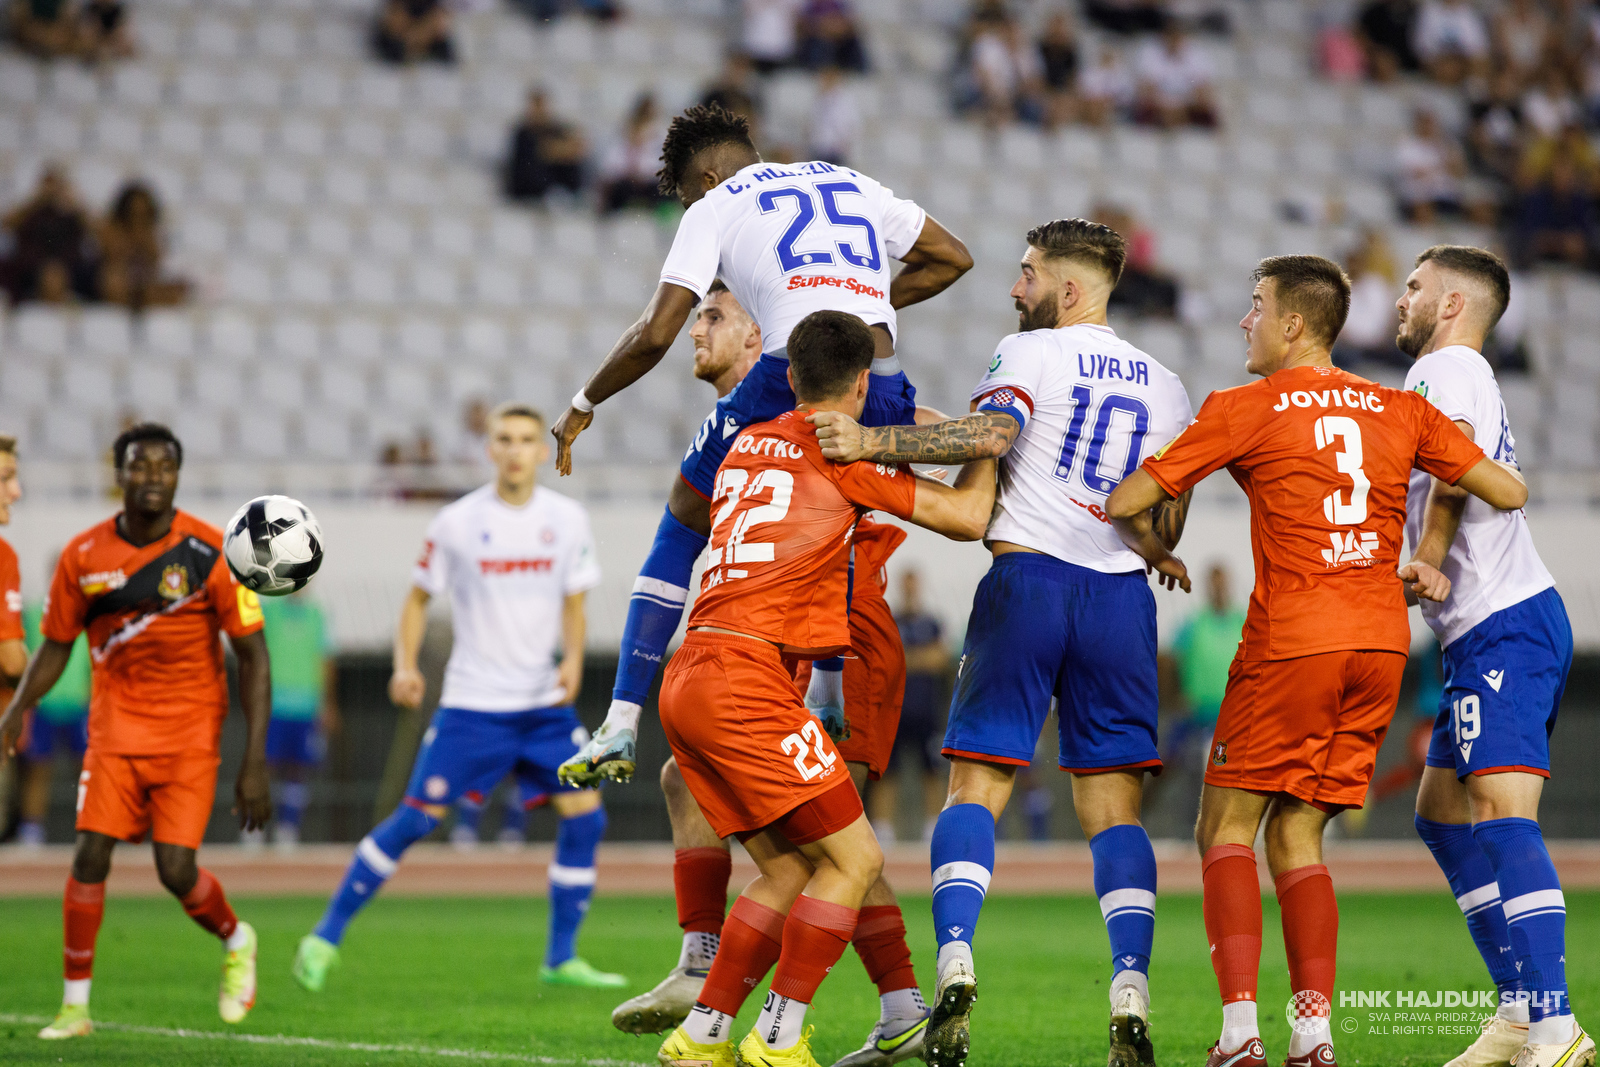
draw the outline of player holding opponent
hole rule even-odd
[[[1264,381],[1211,393],[1190,428],[1116,488],[1105,507],[1124,541],[1158,571],[1188,588],[1186,569],[1152,530],[1148,511],[1225,466],[1250,499],[1256,584],[1214,735],[1195,835],[1203,856],[1205,925],[1224,1006],[1222,1033],[1208,1055],[1208,1067],[1266,1067],[1255,1011],[1262,915],[1253,841],[1264,818],[1268,863],[1276,882],[1292,989],[1302,1024],[1292,1033],[1286,1067],[1334,1067],[1329,1014],[1335,971],[1338,905],[1320,847],[1325,824],[1338,810],[1362,805],[1378,749],[1395,707],[1410,640],[1400,565],[1406,488],[1414,465],[1503,509],[1521,508],[1528,492],[1515,470],[1490,460],[1443,415],[1415,393],[1387,389],[1333,367],[1329,350],[1349,311],[1350,283],[1337,265],[1318,256],[1293,255],[1264,259],[1256,269],[1251,311],[1240,322],[1248,337],[1248,370]],[[1434,596],[1438,571],[1413,561],[1404,579],[1420,596]]]
[[[1496,510],[1421,472],[1413,472],[1407,502],[1407,532],[1417,560],[1441,572],[1439,600],[1423,599],[1421,611],[1442,645],[1445,685],[1417,801],[1416,825],[1446,876],[1502,998],[1497,1014],[1485,1020],[1478,1039],[1446,1067],[1583,1065],[1594,1061],[1595,1043],[1574,1020],[1565,979],[1564,898],[1536,820],[1543,779],[1549,775],[1549,744],[1572,656],[1573,640],[1565,607],[1538,555],[1523,512]],[[1510,276],[1499,258],[1481,249],[1444,245],[1422,252],[1399,300],[1399,347],[1417,360],[1405,382],[1501,461],[1515,464],[1514,441],[1492,369],[1479,352],[1510,298]]]
[[[497,479],[442,509],[432,520],[396,634],[390,696],[398,706],[417,707],[426,685],[416,663],[431,598],[449,593],[455,636],[438,708],[426,733],[402,805],[361,841],[342,882],[314,931],[301,940],[293,967],[294,977],[310,992],[322,989],[348,923],[395,871],[405,849],[431,832],[463,793],[486,793],[514,769],[527,792],[547,793],[560,819],[554,860],[549,869],[550,925],[541,981],[592,988],[617,988],[627,979],[598,971],[575,954],[575,940],[596,881],[595,854],[607,822],[598,792],[573,790],[559,783],[555,770],[587,738],[572,705],[581,684],[585,628],[584,595],[601,580],[586,512],[579,503],[537,485],[537,469],[549,456],[542,416],[529,406],[512,403],[497,407],[490,415],[488,452]]]
[[[1150,1062],[1148,968],[1153,935],[1156,871],[1153,849],[1139,819],[1144,774],[1159,772],[1155,604],[1141,559],[1123,545],[1101,515],[1101,501],[1127,473],[1180,432],[1190,419],[1191,405],[1178,377],[1112,333],[1106,321],[1107,300],[1120,276],[1126,253],[1124,238],[1104,225],[1074,219],[1053,221],[1029,232],[1019,280],[1012,289],[1021,332],[1002,339],[973,397],[976,414],[932,426],[864,430],[833,415],[817,418],[823,451],[831,460],[947,463],[1003,455],[1004,472],[996,515],[985,537],[995,559],[977,592],[942,751],[952,761],[948,798],[932,836],[933,914],[939,948],[937,992],[925,1046],[933,1067],[962,1064],[968,1052],[968,1017],[977,987],[970,945],[994,864],[995,823],[1010,798],[1018,766],[1029,765],[1054,695],[1060,706],[1060,767],[1072,773],[1074,803],[1094,856],[1095,883],[1112,948],[1111,1064]],[[1163,529],[1175,545],[1187,507],[1188,497],[1162,510]]]
[[[49,691],[64,670],[78,634],[87,630],[93,672],[88,747],[80,777],[76,849],[63,903],[65,984],[61,1012],[38,1036],[54,1040],[91,1033],[88,1005],[95,943],[104,910],[105,884],[115,843],[152,837],[157,876],[195,922],[225,943],[219,1012],[225,1022],[240,1023],[255,1003],[257,938],[250,925],[237,919],[215,877],[195,863],[213,807],[222,724],[230,703],[219,631],[227,633],[238,662],[240,699],[247,725],[246,749],[235,786],[236,810],[246,830],[265,826],[272,813],[264,742],[270,713],[270,667],[258,597],[235,581],[221,557],[222,532],[173,506],[183,456],[180,441],[164,426],[145,422],[123,432],[111,447],[124,510],[70,540],[59,557],[41,630],[44,637],[0,722],[0,753],[12,753],[25,711]]]
[[[717,834],[738,834],[762,873],[737,899],[699,1002],[661,1047],[660,1062],[681,1067],[729,1067],[736,1062],[730,1027],[744,999],[776,962],[776,975],[756,1026],[738,1046],[738,1062],[753,1067],[815,1067],[803,1018],[818,986],[856,932],[862,900],[881,872],[882,854],[836,748],[805,706],[786,659],[834,656],[850,642],[845,606],[850,532],[866,510],[878,508],[961,540],[980,537],[993,501],[993,470],[990,464],[971,464],[951,488],[903,467],[829,464],[822,457],[806,412],[838,411],[858,418],[868,398],[873,332],[857,317],[834,310],[809,314],[792,332],[788,375],[800,407],[742,432],[717,476],[711,556],[684,643],[669,665],[661,694],[662,723],[691,791]]]

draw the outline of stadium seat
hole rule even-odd
[[[126,376],[126,397],[133,410],[142,418],[153,417],[155,412],[173,410],[190,391],[185,380],[184,370],[180,364],[141,359],[129,365]]]
[[[145,136],[145,127],[141,114],[128,109],[108,107],[101,110],[91,125],[89,138],[96,151],[107,153],[137,154],[144,148]]]
[[[460,274],[449,261],[435,258],[413,258],[406,269],[407,283],[405,288],[410,302],[427,306],[452,307],[460,303],[461,295]]]
[[[51,403],[55,396],[55,374],[50,363],[32,354],[11,350],[0,364],[0,399],[11,417],[27,407],[42,406]]]
[[[0,101],[10,105],[25,105],[34,103],[40,96],[39,69],[32,61],[14,53],[0,54]]]
[[[516,308],[524,306],[523,282],[520,267],[515,261],[479,260],[472,265],[471,276],[471,292],[478,303],[490,308]]]
[[[388,260],[364,259],[350,263],[346,275],[345,290],[349,299],[356,303],[391,306],[397,302],[399,290],[394,270]]]
[[[385,353],[384,331],[378,322],[366,316],[346,315],[338,318],[333,325],[331,354],[341,362],[369,363],[379,360]]]
[[[23,350],[46,356],[64,355],[68,350],[68,316],[59,309],[35,304],[24,306],[14,314],[11,326],[16,345]]]
[[[131,352],[133,340],[132,320],[129,313],[122,308],[106,306],[92,306],[79,313],[76,330],[78,347],[89,355],[114,359],[124,358]]]
[[[299,440],[303,453],[313,459],[344,461],[357,459],[352,434],[350,416],[343,410],[318,407],[302,409],[299,419]]]
[[[251,49],[256,56],[280,60],[293,60],[299,57],[304,47],[299,27],[292,18],[279,17],[269,8],[259,8],[256,14],[256,20],[251,36]]]

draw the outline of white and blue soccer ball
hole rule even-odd
[[[323,536],[316,518],[301,502],[281,494],[256,497],[239,509],[227,525],[224,536],[223,553],[230,570],[240,583],[261,595],[278,596],[298,591],[306,585],[319,569],[323,556]]]

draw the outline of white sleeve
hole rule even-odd
[[[1192,402],[1181,380],[1173,375],[1167,408],[1171,419],[1156,432],[1147,435],[1145,452],[1147,457],[1152,455],[1178,436],[1193,420],[1193,411]]]
[[[996,349],[986,373],[968,399],[980,401],[978,410],[995,411],[1012,414],[1023,427],[1033,413],[1045,366],[1045,343],[1031,334],[1013,334],[1002,339]]]
[[[697,299],[702,299],[718,274],[721,238],[718,216],[709,198],[703,196],[682,215],[673,244],[662,267],[660,281],[681,286],[695,293]]]
[[[880,185],[880,218],[883,232],[882,236],[887,254],[893,259],[902,259],[913,247],[921,235],[928,213],[913,201],[898,198],[887,188]]]
[[[440,512],[430,521],[425,536],[422,552],[413,569],[412,576],[412,585],[434,597],[441,596],[447,588],[448,568],[447,524],[444,513]]]
[[[574,540],[566,562],[566,572],[563,578],[563,593],[568,595],[585,592],[596,587],[600,582],[602,577],[587,512],[579,507],[573,523]]]
[[[1475,437],[1484,429],[1478,426],[1476,417],[1478,384],[1467,370],[1447,355],[1430,354],[1417,360],[1407,374],[1406,390],[1419,393],[1451,421],[1463,421],[1473,426]]]

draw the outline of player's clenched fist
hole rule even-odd
[[[862,427],[852,418],[843,412],[817,411],[807,417],[807,421],[815,426],[819,443],[824,457],[836,463],[854,463],[863,457]]]
[[[1408,589],[1417,598],[1441,603],[1446,600],[1451,589],[1451,581],[1438,570],[1429,564],[1414,560],[1401,566],[1397,573]]]
[[[426,684],[424,676],[419,669],[396,669],[390,679],[388,689],[390,700],[398,706],[410,709],[414,709],[420,706],[423,700]]]
[[[593,422],[593,413],[580,411],[570,406],[558,420],[552,429],[552,433],[556,440],[556,466],[560,475],[565,476],[571,474],[571,447],[577,436]]]

